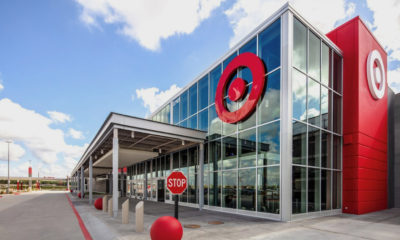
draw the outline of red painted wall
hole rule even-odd
[[[360,18],[356,17],[326,35],[343,51],[343,202],[342,206],[345,213],[362,214],[387,208],[387,90],[383,99],[376,100],[372,97],[368,85],[366,66],[368,56],[371,51],[377,49],[380,53],[384,63],[387,79],[387,54],[379,44]]]

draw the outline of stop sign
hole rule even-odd
[[[187,186],[187,179],[185,175],[180,171],[173,171],[167,178],[167,187],[172,194],[176,194],[179,195],[183,193],[186,190]]]

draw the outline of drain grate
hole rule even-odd
[[[194,229],[202,227],[200,225],[192,224],[186,224],[185,223],[184,228],[189,228]]]
[[[220,221],[209,221],[208,224],[215,225],[220,225],[225,223],[221,221]]]

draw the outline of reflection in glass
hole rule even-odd
[[[308,83],[308,110],[307,114],[308,120],[309,123],[318,126],[320,126],[320,84],[309,78]]]
[[[256,166],[256,155],[255,157],[256,149],[256,129],[254,128],[249,130],[242,132],[239,133],[239,166],[240,168],[245,167],[249,167]]]
[[[336,135],[333,135],[333,168],[336,169],[341,169],[341,137]]]
[[[306,118],[306,92],[307,80],[306,75],[305,75],[294,69],[293,68],[292,75],[292,90],[293,112],[293,118],[304,121]]]
[[[223,176],[223,198],[222,207],[229,208],[236,208],[236,202],[237,196],[236,192],[237,186],[237,171],[226,171],[222,172]]]
[[[209,87],[208,82],[208,73],[207,75],[200,80],[199,80],[198,84],[199,92],[199,110],[200,110],[208,106],[209,101],[208,100],[208,91]]]
[[[333,88],[336,92],[341,93],[342,93],[342,60],[340,56],[335,52],[333,56]]]
[[[332,208],[335,209],[340,209],[341,207],[341,172],[337,171],[333,171],[333,187],[332,204]]]
[[[250,52],[256,54],[257,50],[257,40],[258,39],[254,38],[253,39],[246,43],[243,47],[239,49],[239,54],[241,54],[245,52]],[[245,80],[247,83],[251,83],[253,81],[251,72],[249,68],[241,68],[240,67],[238,76]]]
[[[198,129],[204,131],[208,132],[208,109],[205,109],[205,110],[199,113],[198,116],[199,116],[198,119]]]
[[[191,203],[197,203],[196,192],[197,194],[197,168],[198,164],[197,155],[198,157],[197,151],[197,147],[195,147],[189,149],[189,167],[188,188],[187,186],[188,192],[188,202]]]
[[[222,150],[223,156],[223,168],[225,169],[229,169],[236,168],[237,166],[237,144],[236,139],[237,141],[236,135],[232,136],[226,137],[222,139],[223,145],[223,152]]]
[[[277,121],[266,125],[264,125],[258,128],[258,166],[277,164],[279,164],[280,160],[280,123],[281,122]]]
[[[342,124],[342,112],[341,108],[342,104],[342,100],[341,96],[337,95],[338,94],[333,94],[333,131],[337,133],[341,133]]]
[[[308,165],[311,166],[320,166],[320,130],[317,128],[316,128],[309,126],[308,131]]]
[[[307,126],[304,124],[300,122],[295,121],[294,120],[292,129],[293,133],[293,140],[292,147],[293,149],[292,154],[292,158],[293,164],[297,164],[306,165],[306,160],[307,162],[306,155],[306,151],[307,147],[306,143],[307,137],[306,139],[307,130]]]
[[[179,152],[175,152],[174,154],[173,152],[173,170],[175,170],[179,169]]]
[[[320,132],[322,132],[321,137],[321,167],[327,168],[331,168],[332,164],[331,163],[331,154],[332,138],[331,134],[327,132],[323,131]]]
[[[280,170],[279,166],[274,166],[272,167],[265,167],[257,169],[258,192],[258,199],[257,203],[259,212],[266,212],[270,213],[279,214],[280,198]]]
[[[190,118],[189,117],[188,123],[188,127],[193,129],[197,129],[197,114],[195,115]]]
[[[248,117],[240,122],[239,123],[239,130],[247,129],[256,125],[256,111],[253,111]],[[238,101],[238,109],[242,107],[248,99],[249,95],[250,94],[246,94],[244,98]],[[247,87],[247,93],[251,93],[252,85],[253,84],[249,84]]]
[[[243,210],[248,210],[255,211],[256,203],[256,196],[255,192],[256,184],[256,169],[254,168],[250,168],[252,169],[247,169],[239,170],[239,184],[238,209]]]
[[[322,54],[321,65],[321,82],[327,86],[331,86],[329,85],[331,81],[330,82],[331,74],[330,76],[331,62],[330,58],[331,56],[331,52],[329,47],[324,43],[322,43],[322,51],[321,56]]]
[[[306,199],[307,192],[306,187],[307,183],[306,174],[306,169],[305,167],[293,166],[292,175],[292,212],[293,214],[300,213],[305,213],[307,209],[306,206],[307,206]]]
[[[211,139],[215,139],[220,137],[221,135],[221,128],[222,122],[218,116],[215,109],[215,105],[214,105],[209,108],[209,138]]]
[[[188,91],[185,91],[185,92],[181,94],[180,111],[180,120],[182,120],[186,118],[187,118],[188,106]]]
[[[221,169],[221,140],[216,140],[218,141],[210,141],[209,144],[209,157],[210,171],[215,171]]]
[[[332,129],[332,119],[331,115],[332,111],[330,110],[332,105],[331,97],[331,93],[326,87],[322,86],[321,87],[321,114],[322,128],[330,130]]]
[[[236,132],[237,128],[237,124],[236,123],[230,124],[231,123],[222,122],[223,134],[224,136],[229,135],[235,132]],[[227,111],[233,112],[237,110],[238,109],[237,104],[237,103],[232,101],[227,97],[226,99],[225,97],[226,107],[229,110]]]
[[[218,65],[217,67],[213,69],[210,73],[210,95],[209,104],[211,104],[215,102],[215,96],[216,90],[221,74],[221,65]]]
[[[209,184],[209,173],[210,172],[206,171],[204,173],[204,188],[203,186],[204,192],[204,205],[208,205],[209,204],[208,201]]]
[[[268,27],[264,31],[259,34],[259,47],[258,52],[259,52],[258,56],[262,59],[265,65],[267,73],[278,67],[280,64],[280,49],[281,51],[280,42],[280,34],[281,30],[280,25],[280,19],[278,19]]]
[[[321,58],[320,49],[321,49],[320,40],[317,36],[310,31],[309,32],[309,65],[308,74],[313,78],[319,81],[320,79],[320,62]]]
[[[187,122],[187,120],[182,121],[179,125],[179,126],[187,128],[188,127]]]
[[[183,150],[181,151],[180,152],[180,171],[186,176],[188,176],[188,157],[187,150]],[[186,189],[180,197],[180,201],[183,202],[187,202],[187,200],[188,190]]]
[[[190,103],[189,108],[189,115],[192,115],[197,112],[197,83],[194,84],[194,85],[190,87],[189,92],[189,97],[190,101],[188,102]]]
[[[306,72],[307,54],[307,28],[299,21],[295,18],[294,17],[293,28],[293,66],[294,66],[304,72]]]
[[[259,125],[277,119],[279,119],[280,115],[280,69],[266,76],[266,85],[262,100],[259,104],[259,109],[258,107],[259,115]]]
[[[173,101],[173,124],[175,124],[175,125],[180,121],[179,116],[180,103],[180,99],[179,97],[177,98]]]
[[[210,184],[209,201],[209,205],[212,206],[221,206],[221,185],[219,177],[220,172],[210,172]]]
[[[332,192],[331,187],[331,171],[322,169],[321,172],[321,210],[330,210],[331,208],[331,196]]]
[[[318,169],[312,168],[308,168],[308,212],[319,211],[320,211],[320,170]]]

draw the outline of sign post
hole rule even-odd
[[[180,171],[173,171],[167,178],[167,187],[170,192],[174,195],[175,195],[175,218],[178,219],[178,207],[179,195],[180,195],[186,190],[187,186],[187,179],[185,175]]]

